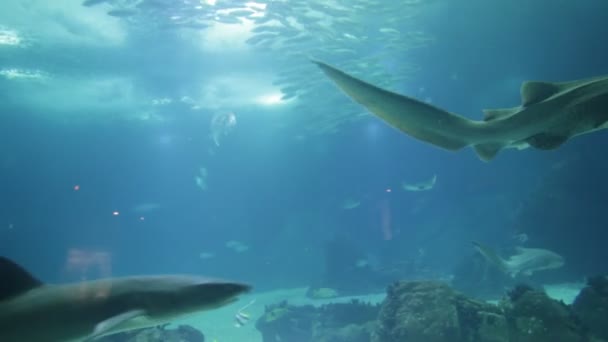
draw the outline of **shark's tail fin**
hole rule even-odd
[[[488,261],[497,267],[502,271],[506,273],[509,271],[508,266],[505,260],[500,257],[493,249],[477,242],[473,241],[472,243],[478,252]]]

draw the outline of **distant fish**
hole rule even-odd
[[[88,7],[92,6],[106,2],[108,2],[108,0],[85,0],[84,2],[83,0],[82,6]]]
[[[393,28],[385,27],[383,27],[379,29],[379,32],[382,33],[396,35],[400,35],[401,33],[397,30]]]
[[[320,288],[314,289],[311,293],[310,297],[313,299],[329,299],[338,297],[339,295],[338,291],[336,289],[324,287],[325,288]]]
[[[413,191],[411,192],[420,191],[427,191],[433,189],[436,183],[437,177],[435,174],[432,178],[426,181],[414,183],[410,183],[402,182],[402,188],[407,191]]]
[[[521,233],[514,235],[513,238],[520,243],[522,243],[522,244],[528,241],[529,239],[528,235],[525,233]]]
[[[228,248],[229,248],[238,253],[242,253],[247,251],[249,250],[249,246],[239,241],[233,240],[229,240],[231,241],[226,242],[225,246]]]
[[[558,254],[549,250],[537,248],[530,248],[516,247],[516,253],[505,260],[498,255],[494,250],[489,247],[476,242],[472,242],[475,247],[484,258],[504,272],[512,277],[522,274],[526,276],[530,276],[535,272],[559,268],[564,265],[564,258]]]
[[[200,169],[199,167],[199,173],[195,177],[195,182],[198,188],[202,190],[203,191],[207,190],[207,179],[208,173],[206,168],[205,167],[201,167]]]
[[[355,266],[358,268],[365,268],[369,266],[369,261],[366,259],[359,259],[355,262]]]
[[[199,253],[199,258],[203,260],[211,259],[215,257],[215,254],[210,252],[203,252]]]
[[[230,12],[230,15],[234,17],[246,17],[256,13],[256,12],[250,9],[243,9],[241,10],[234,10]]]
[[[146,213],[157,210],[158,209],[162,206],[158,203],[151,202],[149,203],[142,203],[137,205],[132,208],[132,211],[136,213]]]
[[[361,202],[352,198],[346,198],[342,203],[342,208],[346,210],[349,210],[354,209],[360,206]]]
[[[365,268],[370,269],[376,271],[381,268],[381,263],[379,257],[376,255],[371,253],[367,253],[365,256],[360,258],[356,260],[355,265],[356,268]]]
[[[224,24],[241,24],[241,18],[228,15],[216,15],[214,19],[216,22]]]
[[[132,16],[138,13],[134,10],[126,9],[115,9],[107,12],[107,15],[120,18],[124,18]]]

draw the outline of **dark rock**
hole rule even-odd
[[[458,342],[462,341],[491,342],[508,342],[508,332],[506,320],[500,309],[493,305],[472,300],[455,291],[445,284],[438,282],[426,281],[397,282],[389,287],[387,297],[380,312],[378,328],[371,341],[378,342],[423,341],[428,342]]]
[[[99,342],[140,342],[144,341],[149,342],[204,342],[205,340],[203,333],[196,329],[188,325],[180,325],[174,329],[168,329],[166,324],[161,326],[131,330],[99,338],[94,341]]]
[[[312,341],[319,342],[370,342],[371,336],[376,326],[374,320],[361,325],[350,324],[340,327],[336,327],[332,329],[325,329],[314,332]]]
[[[532,287],[526,284],[520,284],[516,286],[506,294],[511,302],[515,302],[517,301],[526,293],[534,290]]]
[[[380,305],[373,305],[354,300],[349,303],[337,303],[324,305],[318,308],[315,323],[313,326],[313,337],[312,341],[319,342],[369,342],[376,325],[376,320],[380,309]]]
[[[516,291],[517,296],[513,296],[514,300],[502,304],[509,323],[511,341],[518,342],[579,342],[590,341],[583,326],[570,308],[562,302],[550,298],[542,291],[521,287],[525,290]]]
[[[572,306],[573,309],[580,318],[584,325],[596,336],[603,339],[608,340],[608,276],[596,276],[588,279],[587,286],[583,289],[576,298]]]

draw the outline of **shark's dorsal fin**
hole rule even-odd
[[[520,107],[513,107],[515,108],[511,108],[489,109],[485,109],[483,110],[484,114],[484,121],[490,121],[504,119],[511,116],[516,113],[520,111]]]
[[[527,81],[523,83],[521,89],[522,105],[523,107],[540,102],[558,93],[579,87],[605,77],[606,76],[595,77],[570,81],[560,82]]]
[[[563,90],[565,84],[547,82],[537,81],[528,81],[523,83],[521,90],[522,106],[524,107],[541,102]]]
[[[40,286],[44,284],[34,277],[22,267],[6,257],[0,257],[0,301],[8,299]]]

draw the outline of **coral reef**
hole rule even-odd
[[[589,341],[590,339],[585,329],[570,307],[562,302],[550,298],[542,291],[533,289],[526,286],[518,286],[515,290],[510,292],[510,299],[501,304],[509,323],[510,341],[525,342],[575,342]]]
[[[445,284],[437,282],[423,281],[399,282],[390,286],[379,316],[379,325],[374,334],[372,341],[377,342],[417,341],[433,342],[486,341],[491,342],[508,341],[508,334],[506,320],[499,308],[493,305],[475,301],[455,291]]]
[[[295,306],[289,305],[285,300],[277,304],[266,306],[265,312],[256,322],[256,327],[261,333],[264,342],[277,342],[281,341],[304,342],[308,342],[312,341],[312,327],[316,309],[312,305],[304,306]]]
[[[310,306],[293,306],[284,301],[276,305],[266,306],[264,315],[256,321],[256,327],[262,334],[263,342],[277,342],[281,341],[300,342],[369,342],[371,334],[375,327],[375,321],[379,311],[379,306],[355,301],[348,303],[329,304],[318,307]]]
[[[198,330],[188,325],[180,325],[176,328],[168,329],[166,324],[161,326],[131,330],[99,338],[94,341],[99,342],[204,342],[206,337]]]
[[[429,281],[404,281],[395,283],[388,287],[386,300],[380,305],[371,305],[355,301],[349,303],[324,305],[320,307],[308,306],[292,306],[284,302],[266,307],[266,312],[257,322],[256,326],[262,333],[264,342],[407,342],[590,342],[607,342],[608,329],[608,277],[594,277],[589,280],[589,284],[581,293],[572,307],[552,299],[542,291],[523,284],[514,286],[497,305],[471,299],[441,282]]]

